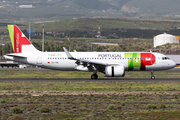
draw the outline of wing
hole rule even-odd
[[[83,66],[88,68],[90,72],[91,71],[95,71],[102,72],[104,73],[106,65],[107,66],[115,66],[119,64],[112,64],[97,62],[89,60],[81,59],[74,58],[64,46],[63,48],[64,50],[68,58],[68,59],[77,61],[75,63],[78,65],[83,65]]]

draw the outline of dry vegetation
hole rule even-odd
[[[125,119],[129,120],[136,119],[152,119],[156,120],[167,119],[180,119],[179,111],[180,107],[180,102],[179,82],[1,82],[0,85],[0,119],[21,120],[25,120],[29,119],[36,120],[42,119],[43,120],[51,119],[55,120],[64,119],[92,119],[90,120],[99,119]]]

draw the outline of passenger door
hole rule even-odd
[[[39,53],[37,55],[37,63],[38,65],[42,65],[42,55],[43,54]]]

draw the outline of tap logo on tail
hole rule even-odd
[[[12,46],[15,54],[16,53],[22,53],[22,45],[31,45],[31,43],[29,41],[21,31],[16,25],[8,25],[8,28],[11,40]]]

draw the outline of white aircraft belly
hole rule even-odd
[[[71,71],[75,70],[75,62],[70,60],[60,60],[58,61],[51,61],[43,64],[44,66],[52,69],[65,70],[73,70]]]

